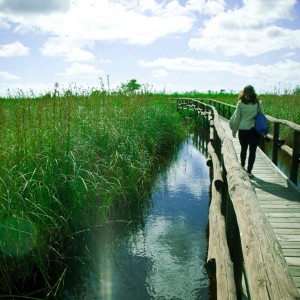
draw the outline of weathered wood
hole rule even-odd
[[[207,266],[210,271],[215,271],[216,275],[217,291],[217,299],[237,299],[234,279],[234,275],[233,266],[230,256],[226,236],[226,230],[224,217],[221,213],[221,194],[216,188],[214,184],[212,186],[212,198],[210,206],[209,215],[209,243],[207,259]]]
[[[222,165],[227,173],[227,179],[229,192],[239,229],[241,250],[243,255],[245,274],[248,296],[253,299],[300,299],[300,258],[299,254],[300,244],[300,232],[298,224],[300,220],[300,194],[294,191],[295,186],[279,171],[275,169],[273,163],[268,163],[265,155],[258,155],[255,163],[254,170],[255,177],[250,181],[244,170],[240,167],[237,157],[240,152],[238,139],[233,139],[227,121],[220,117],[213,105],[218,106],[224,113],[224,107],[211,99],[199,100],[204,111],[212,116],[215,129],[213,143],[219,157],[222,161]],[[283,120],[274,119],[274,123],[287,125],[293,129],[297,140],[299,143],[299,125]],[[282,147],[285,152],[291,154],[290,148],[279,142],[279,135],[275,131],[276,147]],[[299,164],[299,146],[297,142],[298,151],[291,152],[294,156],[294,168]],[[235,269],[240,275],[236,276],[237,292],[240,288],[239,284],[241,269]],[[232,258],[235,264],[241,262],[240,258],[236,259]],[[201,100],[210,104],[202,104]],[[221,153],[220,144],[222,144],[222,156]],[[295,184],[298,178],[293,178]],[[297,172],[293,170],[294,177]],[[213,188],[218,192],[214,184]],[[217,260],[212,260],[217,264]]]
[[[292,157],[293,153],[293,149],[290,147],[286,145],[282,145],[281,147],[280,145],[280,149],[284,152],[291,157]]]
[[[221,166],[217,156],[211,142],[209,142],[207,146],[207,149],[209,154],[212,159],[213,172],[214,184],[217,190],[220,192],[223,186],[223,178],[221,170]]]
[[[287,120],[281,119],[277,119],[271,116],[267,115],[266,116],[267,120],[271,122],[276,123],[283,124],[288,126],[294,130],[298,131],[299,133],[300,131],[300,125],[297,124]]]
[[[210,126],[209,137],[210,142],[213,142],[214,140],[214,129],[215,128],[211,127]]]
[[[221,171],[220,163],[214,150],[210,142],[208,145],[208,151],[210,158],[211,156],[210,164],[213,170],[213,180],[211,188],[211,202],[209,212],[209,237],[207,261],[207,266],[210,271],[216,274],[217,290],[217,299],[237,299],[234,278],[233,264],[231,260],[226,237],[226,229],[224,217],[221,213],[222,194],[221,193],[223,182]]]
[[[212,106],[211,107],[213,113],[214,121],[214,123],[215,129],[221,142],[223,142],[223,139],[224,141],[226,135],[224,130],[221,124],[219,115],[216,109]]]
[[[296,185],[297,183],[298,169],[299,165],[300,147],[300,132],[298,131],[294,131],[294,136],[293,141],[294,147],[293,145],[292,160],[290,172],[290,178]]]
[[[222,151],[224,158],[224,164],[226,168],[229,194],[235,211],[239,227],[241,243],[245,265],[245,270],[250,292],[251,299],[300,299],[299,293],[294,284],[292,277],[288,271],[288,267],[280,246],[272,229],[264,214],[259,207],[257,197],[249,179],[244,171],[240,168],[232,142],[226,138],[223,143]]]

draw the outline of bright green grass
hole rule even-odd
[[[87,95],[79,95],[67,93],[63,96],[46,96],[32,99],[20,98],[0,99],[0,246],[1,253],[0,262],[1,266],[0,275],[3,293],[14,293],[13,282],[25,279],[32,276],[43,276],[47,291],[53,293],[59,287],[60,279],[55,286],[49,272],[51,267],[59,265],[63,259],[65,249],[71,247],[73,235],[80,231],[89,229],[97,224],[105,222],[116,206],[139,206],[152,184],[160,159],[172,151],[177,143],[185,136],[186,131],[181,123],[174,104],[167,100],[165,95],[133,95],[129,97],[121,93],[109,94],[104,91]]]
[[[266,114],[279,119],[283,119],[288,120],[297,124],[300,124],[300,94],[286,94],[282,95],[272,94],[263,94],[258,96],[261,101],[262,101],[265,113]],[[187,93],[181,95],[177,94],[174,96],[178,97],[203,98],[212,99],[233,105],[236,105],[237,103],[238,94],[228,93],[212,93],[208,94],[195,92]],[[293,138],[294,132],[288,126],[282,125],[280,127],[280,138],[285,141],[285,143],[291,147],[293,147]],[[270,133],[272,134],[273,127],[270,123]]]
[[[228,93],[211,94],[191,93],[169,95],[161,94],[134,94],[129,97],[121,93],[108,93],[104,91],[93,93],[66,93],[62,96],[46,96],[29,99],[22,95],[15,98],[0,99],[0,246],[2,254],[0,258],[0,276],[4,293],[14,293],[13,284],[17,279],[21,283],[28,277],[42,275],[48,292],[54,293],[60,285],[65,269],[62,263],[66,249],[72,246],[73,236],[80,231],[87,230],[97,224],[107,221],[117,206],[139,206],[151,187],[160,159],[172,151],[175,145],[184,137],[186,130],[182,125],[174,105],[168,98],[176,97],[209,98],[235,105],[237,101],[237,95]],[[259,95],[264,104],[266,114],[300,124],[300,95]],[[51,266],[61,266],[61,278],[54,284],[51,275]]]
[[[300,94],[286,94],[282,95],[270,94],[262,94],[258,95],[259,99],[263,102],[265,113],[276,118],[288,120],[300,125]],[[187,93],[180,95],[176,95],[176,97],[206,98],[211,99],[217,100],[229,104],[236,105],[237,103],[238,94],[228,93],[212,93],[210,94],[193,92],[195,93]]]

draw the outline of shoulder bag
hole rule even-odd
[[[259,134],[264,135],[268,134],[269,131],[268,126],[267,120],[265,116],[262,112],[261,113],[260,107],[258,102],[257,114],[255,118],[255,128]]]

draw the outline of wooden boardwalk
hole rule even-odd
[[[300,293],[300,191],[271,161],[258,147],[256,155],[256,159],[253,170],[254,177],[251,181],[256,193],[261,208],[270,223],[277,238],[281,246],[291,274]],[[226,134],[233,142],[238,158],[240,153],[240,146],[237,138],[233,138],[229,126],[228,120],[221,118],[221,122]]]

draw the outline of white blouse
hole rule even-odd
[[[258,112],[258,108],[263,114],[265,112],[264,111],[261,100],[259,103],[251,104],[253,103],[246,104],[239,100],[237,104],[236,109],[230,120],[229,124],[232,131],[232,134],[234,137],[239,129],[244,130],[250,130],[255,124],[255,118]]]

